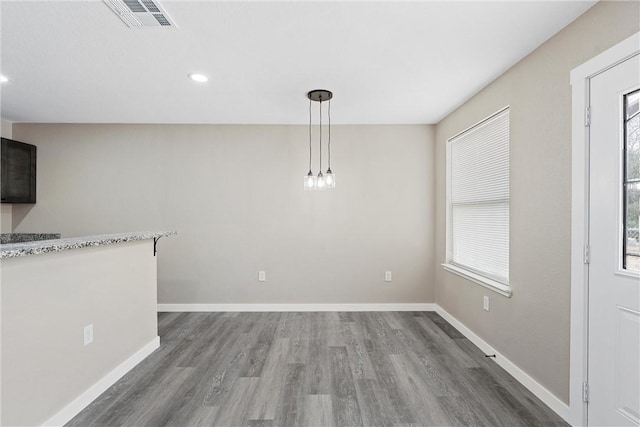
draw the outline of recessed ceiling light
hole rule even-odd
[[[198,82],[206,82],[208,81],[208,77],[202,74],[196,73],[192,73],[187,76],[192,80]]]
[[[4,83],[9,81],[8,78],[3,75],[0,75],[0,82]]]

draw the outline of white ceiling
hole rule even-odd
[[[170,123],[308,124],[307,90],[325,88],[333,91],[332,124],[382,124],[435,123],[593,5],[594,1],[477,2],[267,2],[160,1],[179,29],[129,29],[102,1],[88,1],[1,2],[1,73],[11,80],[2,84],[2,117],[17,122]],[[194,71],[209,75],[209,82],[197,85],[186,77]]]

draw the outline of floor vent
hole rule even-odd
[[[162,27],[169,28],[178,28],[166,12],[158,2],[153,0],[103,0],[116,15],[130,28],[158,28]]]

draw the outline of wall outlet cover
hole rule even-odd
[[[488,296],[484,296],[483,299],[483,309],[486,311],[490,311],[490,305],[489,298]]]
[[[93,342],[93,324],[88,324],[90,325],[85,326],[83,330],[83,336],[84,346],[86,346]]]
[[[385,271],[385,281],[387,282],[391,282],[392,280],[392,272],[390,271]]]

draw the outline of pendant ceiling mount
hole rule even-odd
[[[332,99],[333,95],[332,91],[326,90],[317,89],[311,91],[307,93],[307,96],[310,100],[318,102],[324,102],[329,100]]]

